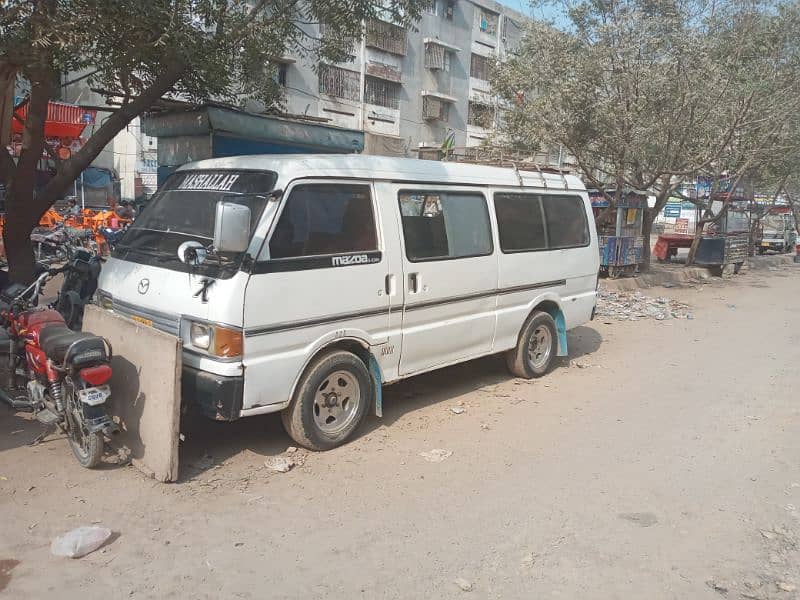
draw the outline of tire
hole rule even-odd
[[[506,353],[506,362],[511,373],[519,378],[530,379],[544,376],[552,367],[558,350],[558,340],[555,322],[548,313],[535,311],[526,322],[520,333],[517,346]],[[531,351],[531,345],[535,343],[537,345],[543,344],[543,348],[535,347]],[[536,342],[533,341],[536,335]]]
[[[371,377],[364,363],[352,353],[340,350],[334,350],[322,354],[312,362],[301,377],[291,403],[281,414],[284,427],[291,438],[300,445],[311,450],[322,451],[334,448],[344,443],[360,425],[374,399],[374,391]]]
[[[96,467],[101,461],[104,448],[104,438],[102,432],[91,433],[85,430],[80,407],[73,388],[63,383],[62,387],[66,408],[66,431],[70,446],[75,457],[82,467],[90,469]]]
[[[103,453],[104,441],[102,432],[89,433],[85,433],[83,440],[77,440],[73,430],[69,431],[69,442],[73,453],[80,465],[89,469],[96,467],[100,462]]]

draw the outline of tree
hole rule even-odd
[[[11,72],[27,81],[30,88],[21,152],[16,162],[6,151],[0,151],[0,180],[7,188],[7,213],[4,240],[12,280],[27,281],[33,276],[34,257],[29,237],[42,215],[117,134],[164,95],[193,100],[216,98],[235,102],[244,97],[259,100],[269,107],[280,102],[280,90],[273,78],[269,61],[289,52],[312,61],[346,62],[354,40],[363,36],[363,23],[372,16],[407,24],[419,17],[420,0],[390,0],[383,5],[369,0],[123,0],[8,0],[0,5],[0,77]],[[59,77],[63,72],[91,72],[90,83],[118,94],[119,105],[78,152],[62,162],[55,159],[56,172],[43,189],[35,193],[35,168],[45,151],[44,126],[49,101],[57,97]],[[325,24],[325,35],[317,35],[319,23]]]
[[[786,64],[780,68],[795,75],[782,80],[777,77],[781,49],[797,44],[797,4],[692,0],[567,0],[565,7],[571,25],[564,32],[544,23],[531,23],[517,56],[498,68],[494,82],[499,94],[510,103],[506,133],[516,144],[540,146],[562,145],[575,159],[587,183],[607,194],[612,209],[626,190],[648,190],[656,196],[655,206],[645,210],[643,228],[645,240],[644,265],[649,264],[649,238],[656,215],[683,184],[702,174],[745,171],[758,167],[769,149],[776,127],[798,108],[797,64]]]

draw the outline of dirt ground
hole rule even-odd
[[[325,454],[294,453],[301,465],[286,474],[269,471],[264,461],[284,454],[290,443],[274,414],[227,424],[194,421],[184,428],[181,483],[163,485],[143,477],[133,467],[110,465],[99,471],[84,471],[74,461],[63,438],[52,434],[36,446],[27,445],[43,431],[39,424],[0,406],[0,598],[26,599],[205,598],[299,599],[408,598],[586,599],[597,598],[800,598],[800,421],[800,268],[787,265],[684,288],[654,289],[643,293],[674,298],[691,305],[693,319],[618,321],[602,317],[569,333],[570,356],[545,378],[531,383],[510,379],[500,358],[489,358],[413,379],[385,390],[384,419],[370,417],[355,442]],[[110,544],[81,560],[51,557],[50,540],[75,526],[101,523],[116,532]],[[441,462],[427,462],[420,454],[436,448],[453,453]]]

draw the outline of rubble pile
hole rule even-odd
[[[655,298],[647,296],[638,291],[634,292],[610,291],[600,290],[597,307],[596,315],[602,317],[623,321],[633,321],[644,319],[666,320],[671,319],[694,319],[689,305],[666,297],[659,297]]]

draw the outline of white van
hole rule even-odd
[[[600,259],[589,199],[581,181],[574,176],[454,163],[356,155],[262,155],[205,160],[182,166],[160,189],[123,238],[101,274],[98,303],[105,308],[180,337],[183,344],[182,394],[185,402],[195,402],[208,417],[224,420],[281,411],[287,431],[298,443],[312,449],[329,449],[347,440],[372,406],[381,414],[381,384],[493,353],[505,353],[511,373],[528,379],[546,374],[556,355],[567,356],[566,331],[593,318]]]

